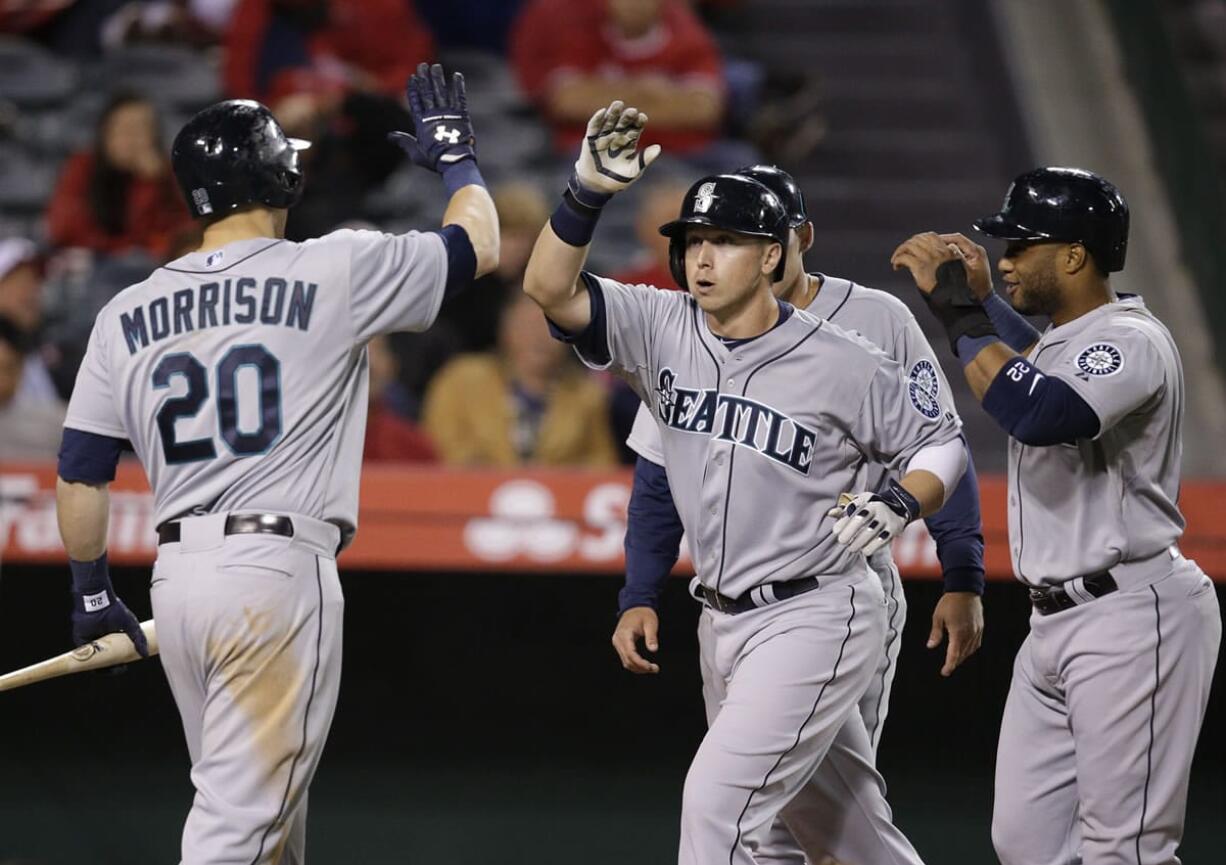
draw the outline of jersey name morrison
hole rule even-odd
[[[265,278],[262,285],[254,278],[242,277],[209,282],[175,292],[169,297],[163,296],[121,314],[121,325],[130,355],[170,335],[211,327],[260,322],[265,325],[282,325],[304,331],[308,330],[317,288],[317,283],[290,282],[280,277]]]
[[[683,432],[708,435],[749,448],[802,474],[808,474],[817,435],[788,416],[754,400],[732,394],[721,393],[715,389],[689,389],[674,386],[675,373],[667,367],[659,371],[657,394],[657,413],[665,425]]]

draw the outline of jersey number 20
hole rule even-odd
[[[221,438],[236,456],[262,454],[279,437],[282,428],[279,371],[279,361],[262,346],[249,344],[231,348],[216,366],[216,405]],[[175,424],[178,419],[195,417],[209,396],[208,375],[205,366],[191,353],[175,353],[164,356],[153,371],[152,380],[154,388],[168,388],[173,379],[182,376],[189,387],[184,395],[165,399],[156,416],[166,463],[172,464],[212,459],[217,456],[213,438],[202,438],[181,442],[176,439]],[[237,386],[238,371],[244,367],[255,367],[259,382],[259,426],[251,432],[240,431]]]

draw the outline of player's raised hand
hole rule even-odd
[[[908,269],[918,288],[927,295],[937,287],[937,268],[945,262],[958,259],[962,256],[956,247],[941,239],[941,236],[933,232],[925,232],[913,236],[898,246],[891,256],[890,262],[894,270]]]
[[[961,259],[966,271],[969,285],[975,297],[982,301],[992,293],[993,288],[990,263],[985,248],[960,233],[942,233],[937,236],[954,250]]]
[[[860,552],[869,557],[888,544],[902,532],[904,528],[920,514],[920,503],[896,481],[891,480],[887,489],[879,493],[863,492],[849,498],[841,494],[839,504],[827,512],[827,516],[838,517],[833,529],[836,539],[854,552]]]
[[[632,607],[622,614],[612,637],[612,644],[626,670],[638,674],[653,674],[659,672],[659,666],[643,657],[638,650],[638,640],[642,640],[648,652],[658,652],[658,616],[655,610],[649,607]]]
[[[652,145],[640,151],[638,147],[641,134],[648,120],[647,115],[632,107],[627,107],[618,99],[607,107],[599,110],[589,120],[583,145],[575,167],[576,177],[585,188],[594,192],[612,194],[621,191],[638,179],[646,168],[660,155],[660,145]]]
[[[415,132],[391,132],[388,137],[408,153],[414,163],[433,171],[440,172],[449,165],[468,159],[475,160],[475,138],[469,113],[463,75],[455,71],[448,82],[441,65],[421,63],[407,83],[406,96]]]
[[[940,672],[942,676],[949,677],[956,668],[981,646],[984,627],[982,602],[979,596],[973,592],[945,592],[933,612],[931,631],[927,643],[929,650],[938,647],[947,632],[948,638],[945,660]]]

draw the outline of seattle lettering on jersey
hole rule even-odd
[[[318,284],[294,280],[291,287],[289,280],[279,277],[267,277],[262,284],[249,276],[205,283],[176,291],[168,297],[160,297],[121,314],[121,327],[131,355],[166,337],[205,328],[238,324],[280,325],[306,331],[309,325]]]
[[[715,389],[688,389],[675,386],[675,373],[666,367],[659,371],[657,392],[659,417],[668,426],[683,432],[714,436],[718,439],[747,447],[802,474],[808,474],[817,435],[791,418],[757,401],[731,394],[723,394]]]

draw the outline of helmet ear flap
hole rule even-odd
[[[685,240],[684,235],[670,238],[669,247],[669,268],[674,280],[680,288],[688,291],[688,285],[685,264]]]

